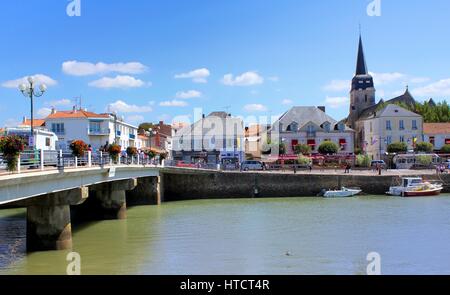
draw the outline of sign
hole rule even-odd
[[[35,138],[36,137],[32,136],[28,138],[28,146],[33,147],[35,146]]]
[[[112,167],[109,169],[109,173],[108,177],[111,178],[115,177],[116,173],[116,167]]]

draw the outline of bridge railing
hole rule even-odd
[[[0,174],[11,173],[21,173],[37,171],[80,168],[100,166],[123,165],[161,166],[159,162],[142,153],[134,156],[129,156],[124,153],[119,155],[115,162],[109,153],[105,152],[87,152],[81,157],[75,157],[71,152],[50,150],[46,151],[42,150],[29,150],[21,153],[17,160],[17,168],[13,171],[7,171],[7,161],[0,152]]]

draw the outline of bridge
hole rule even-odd
[[[71,207],[81,205],[90,198],[94,199],[96,205],[95,212],[97,219],[126,219],[126,193],[133,191],[134,197],[141,198],[140,203],[151,204],[160,204],[164,197],[161,167],[146,167],[139,165],[120,165],[116,166],[87,167],[68,169],[64,171],[52,170],[0,176],[0,207],[27,207],[27,251],[62,250],[72,248]],[[156,197],[151,193],[153,189],[150,184],[156,184]]]

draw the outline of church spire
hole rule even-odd
[[[358,53],[356,71],[356,75],[367,75],[368,73],[367,67],[365,59],[363,46],[362,39],[361,35],[360,34],[359,43]]]

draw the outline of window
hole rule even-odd
[[[90,131],[91,132],[100,132],[100,122],[90,122],[90,127],[89,125]]]
[[[307,145],[311,147],[312,150],[315,150],[316,143],[315,140],[308,140],[307,143]]]
[[[400,142],[403,142],[401,143],[405,142],[405,140],[404,136],[400,136]]]
[[[292,123],[288,126],[287,131],[296,132],[298,131],[298,123],[294,122]]]
[[[386,122],[386,130],[392,130],[391,123],[390,119],[389,121],[388,119]]]
[[[368,95],[366,93],[365,98],[365,102],[368,102]]]
[[[51,143],[50,137],[49,139],[48,136],[45,140],[45,145],[46,147],[50,147]]]
[[[373,130],[373,124],[374,123],[370,122],[370,131],[372,134]]]
[[[429,140],[429,141],[434,147],[435,143],[435,137],[430,137]]]
[[[52,132],[56,133],[57,134],[63,134],[65,132],[64,127],[64,123],[52,123],[51,128]]]
[[[413,120],[412,123],[412,128],[413,130],[417,130],[418,129],[417,124],[417,120]]]
[[[400,130],[404,130],[405,129],[404,124],[404,120],[400,120],[399,123],[399,128]]]
[[[386,141],[387,145],[393,144],[392,143],[392,137],[391,136],[387,136],[386,139]]]
[[[450,139],[445,139],[445,143],[446,145],[450,145]]]

